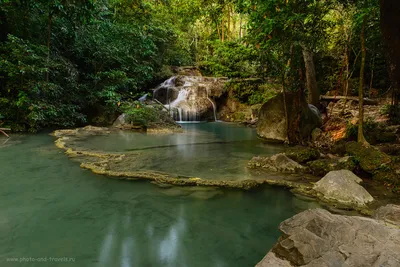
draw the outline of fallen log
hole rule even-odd
[[[349,97],[343,96],[330,96],[322,95],[321,97],[320,95],[320,100],[334,101],[338,101],[341,99],[345,99],[354,101],[359,102],[359,98],[358,97],[348,96]],[[364,104],[367,105],[378,105],[378,100],[366,98],[364,98]]]
[[[10,138],[10,136],[2,130],[4,128],[0,129],[0,133],[4,134],[7,138]]]
[[[164,106],[161,102],[156,99],[154,99],[155,102],[160,105],[168,112],[171,111],[169,109]]]

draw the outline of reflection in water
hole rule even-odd
[[[211,198],[205,197],[206,191],[199,192],[202,198],[195,198],[190,194],[167,195],[165,190],[146,182],[126,182],[107,179],[83,170],[74,162],[67,159],[59,149],[53,147],[53,138],[45,134],[22,137],[22,143],[0,149],[0,267],[14,267],[16,263],[9,263],[6,259],[12,257],[73,257],[76,261],[72,264],[63,263],[57,266],[108,267],[112,266],[135,267],[159,266],[190,267],[231,267],[254,266],[274,244],[279,236],[278,226],[280,222],[292,216],[295,212],[308,207],[306,203],[298,203],[288,191],[267,187],[257,191],[247,192],[228,190],[219,195],[210,190]],[[22,267],[46,267],[55,265],[35,262],[17,264]],[[204,135],[210,136],[200,128],[189,135],[188,140]],[[204,165],[206,158],[198,148],[203,146],[193,146],[194,153],[199,153],[200,163]],[[209,156],[219,148],[206,146]],[[227,167],[222,160],[211,168]],[[241,151],[236,151],[235,158],[241,160]],[[226,131],[227,138],[238,138]],[[216,136],[220,130],[216,125]]]
[[[116,224],[114,221],[109,227],[108,231],[104,234],[106,234],[103,242],[102,242],[98,260],[100,266],[110,266],[110,262],[108,261],[112,258],[113,242],[114,244],[115,234],[115,230]]]
[[[131,257],[134,250],[134,240],[132,237],[128,237],[124,239],[122,246],[121,263],[121,267],[133,267]],[[140,255],[136,255],[137,257]]]
[[[280,152],[284,149],[280,146],[266,145],[257,139],[255,129],[242,127],[235,125],[223,123],[206,123],[204,124],[183,124],[184,133],[180,133],[160,135],[147,135],[142,133],[128,132],[120,132],[114,133],[109,136],[96,136],[79,143],[78,146],[91,149],[111,151],[118,151],[126,153],[141,153],[135,160],[135,170],[149,170],[166,172],[173,175],[192,176],[206,179],[225,180],[234,180],[257,179],[257,175],[252,174],[246,167],[246,162],[256,155],[268,156]]]
[[[180,209],[180,214],[178,219],[176,223],[171,226],[166,237],[160,241],[159,250],[159,255],[161,262],[164,266],[175,266],[176,262],[180,262],[181,264],[185,261],[182,258],[178,259],[179,252],[181,251],[180,242],[182,242],[185,230],[186,230],[184,218],[184,208],[181,204]],[[179,254],[182,256],[184,255]]]

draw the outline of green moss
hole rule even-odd
[[[315,176],[323,176],[330,172],[331,171],[340,170],[344,169],[352,171],[356,168],[357,163],[353,157],[344,157],[346,158],[336,159],[321,159],[309,162],[308,165]]]
[[[284,152],[289,158],[299,163],[305,163],[314,160],[319,159],[320,155],[320,153],[315,149],[307,147],[293,147]]]
[[[377,170],[383,165],[391,163],[391,157],[386,154],[373,147],[365,147],[360,143],[354,142],[350,142],[346,144],[346,152],[347,154],[355,157],[363,171],[373,174]]]

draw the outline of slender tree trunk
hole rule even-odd
[[[231,37],[232,35],[233,39],[236,39],[236,26],[237,18],[234,12],[234,10],[232,10],[232,32]]]
[[[48,22],[48,26],[47,43],[47,67],[48,69],[46,73],[46,80],[48,83],[49,79],[49,74],[50,70],[49,67],[50,59],[51,41],[52,26],[53,16],[51,10],[49,10]]]
[[[308,92],[308,100],[309,104],[311,104],[317,107],[319,107],[320,101],[320,93],[317,86],[316,74],[314,62],[313,57],[313,53],[311,50],[304,46],[302,46],[303,50],[303,56],[305,64],[306,76],[306,81]]]
[[[399,106],[400,94],[400,29],[399,24],[400,26],[400,0],[380,0],[380,12],[381,10],[380,19],[380,25],[385,47],[385,54],[389,71],[393,93],[393,104],[396,106]]]
[[[218,35],[218,39],[221,40],[221,38],[220,29],[218,24],[216,21],[216,26]]]
[[[344,86],[344,97],[345,95],[344,103],[342,111],[343,113],[345,108],[346,107],[347,99],[348,94],[350,73],[349,72],[349,58],[348,49],[348,45],[346,42],[345,49],[345,64],[346,70]],[[346,41],[347,43],[347,40]]]
[[[284,67],[282,77],[282,87],[283,99],[284,109],[285,119],[286,123],[285,124],[287,135],[287,143],[289,143],[289,145],[291,141],[290,126],[288,112],[286,96],[286,83],[287,75],[289,71],[291,64],[292,57],[293,51],[293,45],[291,45],[290,50],[290,56],[288,60],[286,65]]]
[[[227,31],[226,35],[228,40],[230,39],[230,32],[231,16],[231,8],[232,7],[228,6],[228,19],[227,24],[228,22],[227,27]]]
[[[240,16],[239,21],[239,39],[243,38],[242,37],[242,14],[239,14],[239,18]]]
[[[364,15],[361,34],[361,49],[362,55],[360,73],[359,94],[359,112],[358,133],[358,142],[362,143],[364,145],[368,145],[368,143],[365,138],[363,133],[364,115],[364,109],[363,105],[364,99],[363,93],[364,79],[364,73],[366,57],[365,36],[365,28],[367,17],[368,16]]]
[[[225,22],[224,13],[222,10],[222,15],[221,30],[221,41],[224,42],[225,36],[225,24],[224,26]]]

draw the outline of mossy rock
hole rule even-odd
[[[360,143],[354,142],[350,142],[346,144],[346,151],[348,155],[354,156],[359,163],[361,169],[368,173],[372,174],[381,167],[391,163],[391,157],[386,154],[371,146],[367,147],[364,146]]]
[[[342,140],[338,141],[339,142],[334,143],[330,149],[330,153],[335,154],[340,156],[344,156],[346,153],[346,141]]]
[[[295,147],[289,148],[289,149],[285,151],[286,156],[291,159],[299,163],[305,163],[311,161],[316,160],[320,158],[320,154],[318,150],[312,148],[306,147],[297,146]]]
[[[383,166],[374,172],[373,179],[380,182],[384,184],[389,188],[391,188],[393,192],[400,193],[400,163],[396,160],[398,159],[393,159],[392,164]]]
[[[323,176],[330,172],[330,171],[341,170],[345,169],[348,170],[353,171],[356,167],[356,162],[354,158],[355,157],[342,157],[344,158],[334,159],[321,159],[308,162],[308,165],[314,175],[319,176]]]

